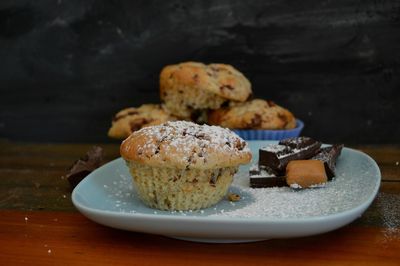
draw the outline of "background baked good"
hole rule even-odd
[[[291,129],[296,127],[296,120],[293,114],[286,109],[274,103],[274,102],[261,99],[255,99],[241,103],[236,103],[232,102],[229,106],[215,110],[211,110],[208,115],[208,124],[217,125],[234,129]]]
[[[233,67],[225,64],[211,64],[207,65],[197,62],[187,62],[168,66],[163,68],[160,74],[160,97],[172,114],[185,119],[191,118],[192,113],[196,110],[200,109],[217,109],[225,102],[231,100],[242,102],[247,100],[252,92],[250,83],[245,76]]]
[[[112,121],[112,125],[108,132],[108,136],[113,138],[120,139],[124,139],[130,135],[133,132],[140,129],[145,126],[156,125],[169,121],[176,120],[176,117],[172,116],[165,107],[159,104],[144,104],[139,107],[132,107],[124,109],[118,112],[114,117]]]

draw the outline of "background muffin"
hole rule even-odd
[[[247,100],[251,94],[251,84],[244,75],[230,65],[222,64],[212,64],[206,65],[202,63],[192,62],[188,62],[164,67],[160,74],[160,96],[162,100],[171,113],[181,118],[189,119],[195,110],[208,109],[217,109],[228,100],[232,100],[242,102]]]
[[[217,125],[234,129],[293,129],[296,125],[296,120],[292,113],[286,109],[274,103],[275,102],[259,99],[255,99],[250,101],[242,103],[231,103],[230,106],[210,111],[208,118],[208,124]]]
[[[114,117],[112,121],[112,125],[108,132],[108,136],[113,138],[120,139],[124,139],[130,135],[133,132],[140,129],[145,126],[156,125],[169,121],[176,120],[176,117],[172,116],[162,105],[156,104],[144,104],[136,108],[132,107],[124,109],[118,112]]]
[[[121,145],[121,155],[126,160],[139,195],[145,204],[151,207],[166,210],[192,210],[208,207],[218,202],[225,195],[240,164],[245,164],[251,161],[251,153],[245,141],[229,130],[214,126],[198,125],[191,122],[178,121],[166,123],[158,126],[146,127],[130,135]]]

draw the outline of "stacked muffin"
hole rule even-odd
[[[195,62],[187,62],[164,67],[160,74],[160,91],[161,105],[145,105],[138,108],[130,108],[123,110],[116,115],[109,131],[109,137],[124,139],[133,132],[145,126],[160,124],[167,121],[184,120],[236,129],[238,134],[248,140],[248,135],[243,136],[243,130],[248,132],[264,130],[284,130],[296,128],[296,119],[290,111],[270,101],[259,99],[250,99],[252,95],[251,83],[244,75],[232,66],[224,64],[206,64]],[[261,138],[270,138],[263,133]]]

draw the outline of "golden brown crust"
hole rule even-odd
[[[157,104],[144,104],[139,107],[135,108],[135,107],[126,108],[120,111],[114,116],[111,127],[108,132],[108,136],[112,138],[120,139],[124,139],[129,136],[132,132],[136,131],[144,127],[152,125],[157,125],[163,123],[167,121],[172,121],[177,119],[173,116],[161,105]]]
[[[164,67],[160,74],[160,97],[173,114],[183,118],[188,118],[194,109],[215,109],[220,107],[226,100],[232,100],[242,102],[248,99],[251,94],[251,85],[244,75],[230,65],[222,64],[211,64],[207,65],[195,62],[187,62]]]
[[[218,125],[224,127],[235,129],[293,129],[296,125],[296,120],[292,113],[286,109],[270,101],[259,99],[254,99],[250,101],[242,103],[232,103],[230,106],[210,111],[208,117],[208,123],[212,125]]]
[[[157,126],[147,127],[133,133],[122,143],[120,151],[123,158],[128,161],[132,161],[150,166],[183,169],[209,169],[235,166],[250,162],[252,156],[246,142],[229,130],[214,126],[203,125],[201,126],[190,122],[182,121],[170,122]]]

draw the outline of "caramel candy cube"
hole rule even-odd
[[[324,163],[319,160],[295,160],[289,162],[286,168],[286,181],[289,186],[293,188],[303,188],[316,187],[325,185],[328,179],[325,170]]]

